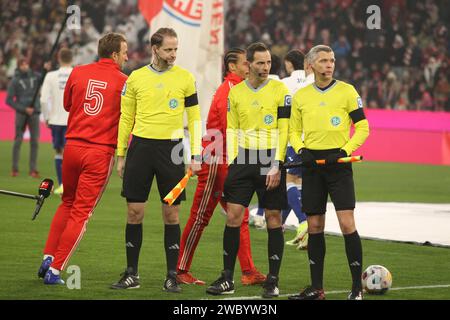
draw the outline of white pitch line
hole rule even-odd
[[[398,287],[390,288],[389,291],[411,290],[420,289],[424,289],[445,288],[450,288],[450,284],[446,284],[444,285],[436,285],[418,286],[402,287]],[[260,296],[250,296],[248,297],[232,297],[221,299],[222,300],[258,300],[263,298]],[[348,293],[350,291],[348,290],[337,290],[335,291],[326,291],[324,295]],[[287,297],[295,293],[290,293],[292,294],[284,294],[278,296],[280,297]]]

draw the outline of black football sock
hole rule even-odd
[[[362,270],[362,246],[360,237],[357,231],[350,234],[344,235],[346,253],[352,277],[352,291],[358,292],[362,290],[361,278]]]
[[[168,272],[172,271],[176,272],[176,268],[179,255],[180,243],[180,235],[181,233],[179,224],[172,224],[174,225],[165,224],[164,235],[164,243],[166,255],[167,270]]]
[[[127,224],[125,233],[126,247],[127,264],[128,270],[135,274],[139,273],[138,272],[138,263],[141,245],[142,245],[142,224]]]
[[[238,253],[240,241],[240,227],[230,227],[226,225],[224,230],[223,243],[223,256],[224,270],[229,270],[232,279],[233,278],[236,259]]]
[[[272,229],[268,229],[268,248],[269,270],[269,274],[273,275],[278,277],[284,250],[284,237],[282,227]]]
[[[324,261],[326,249],[324,233],[309,234],[308,245],[308,254],[310,267],[310,271],[312,283],[312,287],[316,289],[323,289],[323,277]]]

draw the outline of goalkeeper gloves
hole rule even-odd
[[[328,164],[336,164],[339,158],[346,157],[347,157],[347,152],[341,149],[339,152],[333,153],[327,156],[325,160],[326,160],[325,163]]]

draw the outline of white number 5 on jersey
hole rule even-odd
[[[84,110],[87,115],[92,116],[97,115],[101,110],[103,105],[104,99],[102,93],[97,89],[106,89],[107,85],[107,82],[89,79],[89,80],[86,92],[85,100],[94,100],[94,104],[92,105],[89,103],[84,103]]]

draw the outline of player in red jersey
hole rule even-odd
[[[178,270],[177,280],[179,283],[204,285],[205,282],[196,278],[189,272],[195,250],[202,234],[203,230],[208,224],[217,205],[220,201],[222,208],[226,209],[226,203],[221,199],[224,183],[228,170],[227,166],[226,153],[227,101],[229,90],[244,79],[248,73],[248,67],[246,63],[245,51],[236,47],[227,52],[224,57],[225,73],[225,80],[216,92],[209,111],[207,122],[207,133],[203,138],[202,144],[204,149],[202,169],[198,174],[198,183],[190,215],[182,235],[180,247],[180,252],[177,266]],[[251,254],[249,228],[248,229],[249,211],[246,209],[240,235],[240,245],[238,255],[242,272],[241,282],[245,285],[262,284],[265,280],[265,275],[261,273],[255,268]]]
[[[37,276],[44,278],[44,284],[64,284],[59,272],[64,269],[79,243],[85,231],[88,221],[100,199],[106,186],[113,167],[119,125],[121,92],[127,77],[119,70],[128,59],[127,54],[127,45],[125,37],[116,33],[109,33],[99,40],[98,51],[99,61],[91,64],[75,67],[72,72],[67,82],[64,93],[64,107],[69,114],[66,138],[66,146],[64,150],[63,175],[64,190],[61,203],[54,216],[44,250],[44,257]]]

